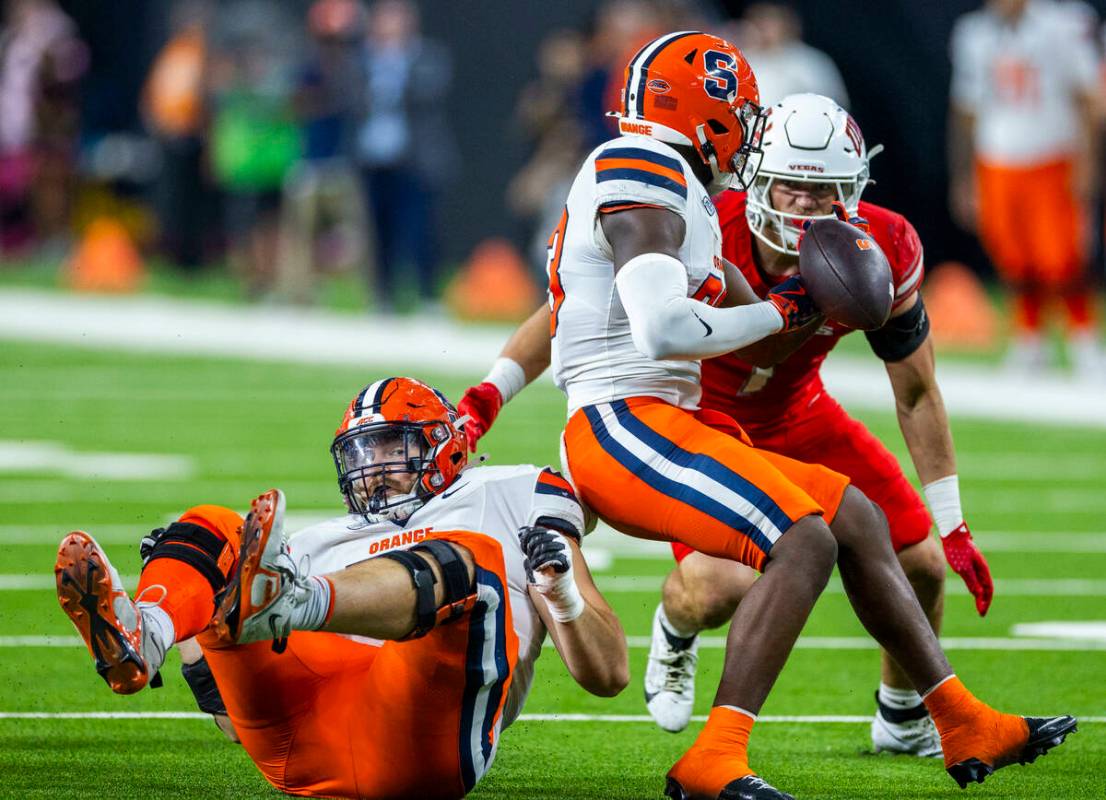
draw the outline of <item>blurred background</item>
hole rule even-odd
[[[613,133],[604,112],[617,106],[623,66],[640,43],[666,30],[694,28],[715,32],[739,44],[756,68],[767,104],[794,90],[831,95],[855,116],[869,145],[884,144],[865,198],[905,214],[922,235],[930,278],[925,290],[939,340],[947,350],[981,353],[1023,372],[1068,370],[1097,381],[1103,371],[1094,298],[1103,278],[1102,128],[1106,77],[1101,65],[1103,0],[951,0],[938,4],[888,0],[873,14],[870,3],[572,0],[552,4],[478,3],[335,0],[4,0],[0,37],[0,286],[152,294],[325,308],[375,316],[451,314],[466,319],[514,320],[525,316],[544,292],[544,246],[581,157]],[[980,246],[977,222],[999,212],[979,211],[975,164],[989,156],[972,150],[972,125],[993,118],[985,103],[1020,91],[1032,134],[1059,141],[1075,171],[1069,187],[1081,224],[1056,235],[1074,239],[1078,263],[1058,279],[995,270],[1002,246]],[[963,31],[957,57],[957,20],[983,8],[999,32],[993,76],[972,76],[972,54],[982,46]],[[1047,60],[1074,53],[1071,67],[1036,84],[1026,47]],[[1032,171],[1015,184],[1036,192]],[[1024,121],[1002,119],[1016,138]]]

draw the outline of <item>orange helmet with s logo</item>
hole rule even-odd
[[[429,500],[452,484],[467,464],[467,448],[456,410],[440,391],[412,378],[394,377],[377,381],[363,388],[349,405],[337,430],[331,448],[339,478],[339,486],[350,512],[360,514],[370,523],[388,519],[402,523]]]
[[[711,169],[715,179],[712,188],[746,189],[758,169],[765,118],[759,103],[759,93],[752,69],[739,50],[724,39],[703,32],[686,31],[667,34],[650,41],[636,53],[627,65],[620,112],[616,113],[621,133],[644,135],[667,143],[692,147]]]

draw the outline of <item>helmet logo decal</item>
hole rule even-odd
[[[671,87],[669,83],[663,79],[655,78],[647,82],[647,88],[654,93],[663,95],[670,91]]]
[[[856,245],[859,250],[866,251],[871,250],[871,242],[866,239],[859,238],[854,241]]]
[[[851,115],[847,115],[845,132],[853,146],[854,150],[858,154],[862,153],[864,143],[860,128]]]
[[[738,89],[738,78],[735,69],[735,62],[732,54],[715,50],[708,50],[703,53],[705,71],[710,77],[705,79],[703,85],[704,89],[708,95],[715,99],[728,102]]]
[[[621,133],[628,134],[638,134],[648,136],[652,135],[653,126],[643,123],[629,122],[621,119],[619,125]]]

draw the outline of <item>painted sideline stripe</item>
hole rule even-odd
[[[1067,639],[1063,638],[959,637],[942,637],[941,644],[945,650],[1047,651],[1106,651],[1106,639],[1080,638]],[[795,645],[795,649],[828,650],[874,650],[879,647],[874,640],[865,636],[822,637],[816,636],[801,636]],[[53,648],[84,647],[82,639],[75,636],[50,635],[38,636],[27,635],[23,636],[0,636],[0,648]],[[701,636],[699,647],[709,649],[725,649],[726,638],[721,636]],[[627,636],[627,642],[630,647],[648,649],[651,643],[651,636]],[[547,639],[544,646],[553,647],[552,641]]]
[[[83,719],[106,720],[177,720],[186,719],[209,720],[211,715],[201,712],[0,712],[0,719]],[[549,722],[654,723],[650,715],[612,714],[549,713],[521,714],[517,720],[521,722]],[[872,716],[854,715],[764,715],[757,718],[757,723],[810,724],[867,724],[871,722]],[[1106,723],[1106,716],[1077,716],[1079,723]],[[706,715],[693,715],[691,721],[702,722],[707,719]]]

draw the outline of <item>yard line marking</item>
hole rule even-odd
[[[1002,596],[1035,597],[1095,597],[1106,596],[1106,579],[1088,579],[1067,578],[1063,579],[995,579],[996,592]],[[640,593],[659,592],[664,576],[660,575],[601,575],[596,576],[596,583],[603,593]],[[833,577],[825,589],[825,594],[840,595],[845,593],[839,578]],[[968,591],[964,585],[950,581],[946,586],[946,593],[953,595],[967,595]]]
[[[71,719],[116,720],[209,720],[211,715],[201,712],[0,712],[0,719]],[[616,723],[654,723],[652,716],[640,714],[533,713],[520,715],[516,721],[523,722],[576,723],[581,722]],[[757,723],[796,724],[869,724],[872,719],[871,715],[764,715],[757,718]],[[1077,716],[1079,723],[1097,724],[1106,723],[1106,716]],[[707,719],[706,715],[693,715],[690,720],[701,723]]]
[[[0,473],[42,473],[59,474],[71,480],[181,480],[193,477],[195,470],[193,459],[187,456],[166,454],[78,451],[72,449],[65,443],[54,441],[26,441],[0,440]]]
[[[941,645],[947,650],[1042,651],[1106,651],[1106,639],[1079,638],[955,637],[941,637]],[[866,636],[836,637],[801,636],[795,645],[796,649],[829,650],[874,650],[879,647],[874,640]],[[49,648],[84,647],[83,639],[75,636],[45,635],[41,636],[23,635],[19,636],[0,636],[0,648]],[[700,647],[707,649],[725,649],[727,639],[721,636],[700,636]],[[627,636],[628,646],[635,648],[648,648],[652,642],[650,636]],[[543,645],[552,648],[553,642],[548,638]]]

